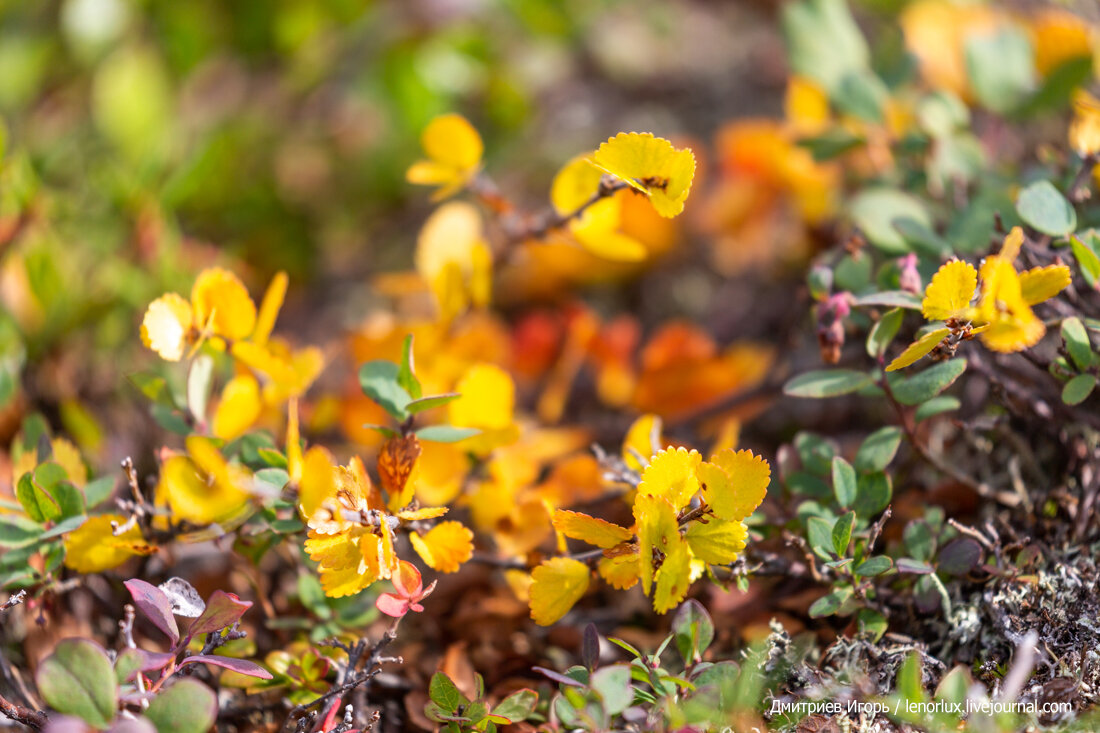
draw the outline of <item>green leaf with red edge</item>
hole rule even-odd
[[[249,608],[253,605],[251,601],[243,601],[235,595],[217,589],[210,597],[202,614],[193,622],[188,630],[188,638],[194,637],[199,634],[215,632],[231,626],[238,621]]]
[[[470,701],[462,694],[448,676],[440,671],[432,676],[429,686],[429,698],[447,713],[454,713],[460,705]]]
[[[180,638],[178,626],[172,611],[171,599],[165,593],[155,586],[143,580],[135,578],[124,582],[136,605],[150,621],[168,637],[173,645],[177,644]]]

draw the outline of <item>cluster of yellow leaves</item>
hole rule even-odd
[[[433,195],[434,200],[447,198],[465,187],[480,170],[484,147],[480,136],[475,128],[462,116],[455,114],[448,114],[433,119],[422,133],[421,144],[428,159],[416,162],[407,171],[406,178],[410,183],[440,187]]]
[[[313,347],[295,350],[284,341],[270,337],[287,289],[287,275],[281,272],[273,278],[258,309],[243,284],[232,272],[219,268],[209,268],[200,273],[193,286],[190,301],[175,293],[165,294],[151,303],[144,314],[141,330],[143,343],[167,361],[178,361],[206,342],[216,349],[228,349],[238,365],[238,374],[225,385],[211,423],[212,435],[223,440],[232,440],[241,435],[256,422],[265,406],[275,405],[305,392],[323,369],[324,359],[320,349]]]
[[[346,467],[337,465],[327,450],[316,445],[299,458],[300,450],[289,449],[288,454],[296,456],[289,466],[291,478],[299,485],[299,513],[309,526],[305,549],[318,566],[322,588],[329,597],[339,597],[356,594],[379,580],[391,578],[401,563],[395,551],[396,531],[410,524],[439,518],[448,512],[446,507],[418,508],[411,502],[421,457],[421,446],[415,435],[391,437],[382,448],[377,463],[381,487],[374,484],[361,459],[353,457]],[[428,566],[440,572],[453,573],[472,556],[473,533],[458,521],[443,521],[423,533],[410,528],[409,537],[413,548]],[[287,442],[297,444],[297,438],[292,429]]]
[[[656,451],[642,470],[633,505],[634,525],[629,529],[583,513],[559,509],[553,513],[553,526],[562,536],[583,541],[603,550],[597,565],[598,574],[616,589],[627,589],[639,582],[659,613],[665,613],[684,599],[691,582],[704,573],[707,565],[730,565],[744,548],[748,534],[743,520],[763,502],[770,479],[770,466],[747,450],[720,449],[705,463],[698,452],[681,447]],[[529,595],[532,619],[546,626],[560,619],[586,592],[591,577],[588,565],[574,558],[558,557],[543,563],[533,571]],[[649,415],[635,423],[624,444],[624,460],[640,469],[639,449],[659,441],[659,422]]]
[[[956,333],[979,334],[987,347],[998,352],[1015,352],[1031,347],[1045,334],[1045,326],[1030,307],[1057,295],[1071,282],[1071,273],[1066,265],[1051,265],[1018,272],[1014,263],[1024,239],[1023,231],[1017,226],[1006,236],[1000,253],[986,258],[978,271],[970,263],[954,260],[941,266],[926,289],[921,312],[931,322],[945,321],[945,326],[931,330],[909,346],[886,369],[893,371],[910,365],[931,352],[942,342]],[[978,295],[979,278],[982,287]],[[977,304],[972,304],[977,293]]]

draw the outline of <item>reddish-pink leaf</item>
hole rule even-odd
[[[209,598],[204,611],[192,624],[188,631],[188,638],[193,637],[199,634],[215,632],[233,625],[253,604],[249,601],[242,601],[236,595],[217,590]]]
[[[376,599],[376,607],[383,613],[390,616],[400,618],[407,614],[409,607],[409,601],[391,593],[383,593]]]
[[[142,672],[148,672],[163,669],[175,658],[176,654],[172,652],[158,653],[140,649],[136,649],[142,659],[138,669]]]
[[[194,655],[181,660],[180,667],[192,663],[204,663],[222,667],[245,675],[269,680],[273,678],[270,672],[252,661],[218,655]]]
[[[143,580],[135,578],[125,581],[124,584],[130,592],[135,604],[149,619],[155,626],[168,636],[173,645],[177,644],[180,638],[178,627],[173,613],[170,599],[158,588]]]

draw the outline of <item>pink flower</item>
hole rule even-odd
[[[425,609],[419,602],[432,593],[436,585],[436,581],[432,582],[426,589],[423,587],[421,575],[418,569],[412,564],[402,560],[399,564],[398,571],[390,578],[396,593],[382,593],[376,601],[376,606],[383,613],[400,619],[410,611],[421,612]]]

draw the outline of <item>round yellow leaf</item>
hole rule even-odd
[[[747,529],[742,522],[712,518],[705,521],[692,522],[684,536],[694,556],[710,564],[723,565],[734,562],[740,552],[744,550],[747,538]]]
[[[555,528],[567,537],[580,540],[604,549],[608,549],[633,538],[633,533],[627,529],[601,519],[577,512],[559,509],[554,512],[552,521]]]
[[[699,489],[699,481],[694,474],[702,459],[697,451],[680,447],[675,449],[662,450],[655,454],[643,473],[638,489],[639,495],[658,496],[666,498],[677,511],[686,505]]]
[[[246,432],[260,416],[263,406],[261,401],[260,388],[256,379],[249,374],[240,374],[226,383],[212,421],[212,432],[218,439],[232,441]]]
[[[554,623],[563,617],[587,591],[589,583],[589,568],[583,563],[574,559],[558,557],[548,560],[533,570],[529,592],[531,616],[538,625],[546,626]]]
[[[922,313],[927,320],[944,320],[960,317],[969,306],[977,287],[977,272],[973,266],[963,261],[956,260],[942,265],[934,275],[925,292],[925,296],[922,302]]]
[[[664,217],[674,217],[681,213],[690,190],[695,171],[695,157],[689,149],[678,150],[667,140],[655,137],[648,133],[621,133],[601,145],[592,158],[592,162],[601,169],[648,195],[650,201],[657,213]]]
[[[118,566],[131,557],[138,554],[149,554],[156,550],[145,542],[140,530],[137,526],[131,527],[119,535],[114,535],[111,523],[113,521],[120,526],[126,523],[125,517],[118,515],[101,515],[91,517],[75,530],[66,535],[64,541],[66,566],[81,573],[95,573],[105,571]]]
[[[193,285],[191,299],[198,325],[204,328],[209,326],[214,334],[233,341],[247,338],[255,328],[257,315],[256,308],[244,285],[233,273],[221,268],[210,268],[201,272]]]
[[[183,356],[187,348],[191,334],[194,318],[192,307],[188,301],[176,293],[168,293],[153,301],[148,307],[144,315],[140,331],[141,338],[144,344],[164,359],[170,361],[179,361]]]
[[[462,395],[447,405],[450,424],[457,426],[480,428],[487,431],[505,429],[512,424],[513,418],[515,386],[508,372],[493,364],[479,363],[470,367],[456,385],[454,390]]]

